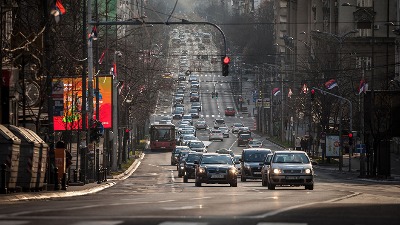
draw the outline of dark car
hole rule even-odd
[[[231,187],[237,187],[237,171],[233,160],[231,156],[227,154],[209,153],[205,153],[201,156],[200,160],[195,162],[196,166],[195,175],[195,187],[201,187],[202,183],[211,184],[230,184]]]
[[[178,156],[179,158],[179,154],[182,150],[186,151],[188,151],[191,149],[187,146],[176,146],[173,150],[171,154],[171,165],[176,165],[178,163],[179,159]]]
[[[243,149],[242,153],[241,166],[241,181],[244,182],[248,179],[262,179],[261,172],[262,167],[259,163],[263,163],[268,154],[272,153],[273,152],[269,149],[261,148],[251,148],[247,149]]]
[[[238,134],[237,144],[238,148],[240,146],[246,146],[252,138],[250,133],[241,133],[243,134]]]
[[[193,162],[198,161],[203,153],[199,152],[190,152],[186,158],[183,168],[184,169],[183,174],[183,182],[186,183],[188,182],[188,179],[194,179],[195,177],[195,170],[196,166]]]
[[[314,172],[311,160],[304,151],[296,151],[289,150],[285,151],[276,151],[272,157],[271,161],[269,163],[268,172],[266,177],[267,179],[266,184],[269,190],[273,190],[277,186],[303,186],[309,190],[313,190],[314,186]]]

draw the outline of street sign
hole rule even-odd
[[[355,149],[355,153],[366,153],[366,148],[365,144],[357,144]]]

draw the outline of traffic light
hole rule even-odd
[[[222,60],[221,59],[222,63],[222,75],[224,76],[228,76],[229,74],[229,68],[230,58],[228,56],[224,56],[221,58]]]
[[[314,101],[315,97],[315,90],[313,89],[312,88],[310,92],[311,96],[311,101]]]
[[[354,134],[350,133],[348,135],[348,143],[351,147],[353,144],[353,135]]]

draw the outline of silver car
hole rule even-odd
[[[221,130],[223,134],[224,139],[225,138],[229,138],[229,128],[227,127],[219,127],[219,130]]]
[[[269,166],[268,171],[266,177],[266,181],[262,182],[264,186],[265,184],[270,190],[274,190],[276,186],[303,186],[309,190],[313,190],[314,186],[314,172],[313,167],[311,161],[305,152],[299,151],[286,150],[286,151],[275,151],[270,162],[266,162]]]

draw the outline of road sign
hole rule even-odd
[[[355,153],[366,153],[366,148],[365,144],[357,144],[355,149]]]

